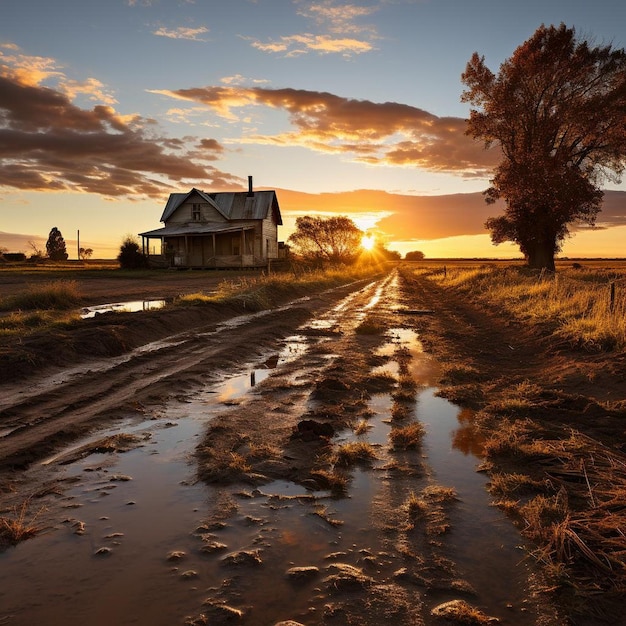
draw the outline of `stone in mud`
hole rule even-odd
[[[305,626],[299,622],[297,622],[292,620],[288,620],[286,621],[282,621],[275,624],[274,626]]]
[[[232,566],[248,565],[257,566],[263,563],[259,555],[258,551],[247,551],[243,550],[243,551],[234,552],[227,555],[223,558],[222,563],[223,565]]]
[[[287,570],[286,574],[289,579],[296,582],[304,582],[309,580],[315,577],[319,574],[319,568],[314,566],[302,566],[298,567],[293,567]]]
[[[481,611],[462,600],[457,599],[439,604],[431,610],[431,614],[435,617],[447,620],[451,622],[471,626],[480,626],[499,623],[499,619],[494,617],[488,616]]]
[[[228,624],[238,622],[243,618],[244,614],[242,610],[234,608],[216,600],[209,598],[203,604],[205,614],[204,616],[208,619],[204,623],[213,625]]]
[[[293,433],[292,438],[299,438],[305,441],[312,441],[322,439],[328,439],[334,437],[334,428],[329,424],[310,419],[306,419],[299,422]]]
[[[207,554],[211,554],[222,551],[229,549],[227,545],[223,543],[215,541],[208,541],[198,550],[202,553]]]
[[[179,575],[183,579],[190,579],[197,578],[199,575],[197,571],[193,570],[186,570]]]
[[[179,551],[175,550],[168,553],[167,558],[168,561],[176,561],[180,560],[186,556],[186,553],[183,551]]]
[[[112,549],[108,547],[99,547],[94,553],[94,555],[101,556],[106,556],[111,554],[112,553]]]
[[[323,580],[329,589],[340,592],[363,589],[368,587],[374,582],[372,578],[364,574],[361,569],[345,563],[335,563],[326,568],[333,573]]]

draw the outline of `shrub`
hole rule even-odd
[[[131,236],[127,236],[124,240],[120,248],[120,252],[117,257],[118,260],[122,269],[140,269],[148,267],[148,263],[147,256],[141,252],[138,242]]]

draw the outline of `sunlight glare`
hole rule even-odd
[[[375,242],[375,238],[369,235],[364,235],[361,240],[361,247],[368,251],[370,251],[374,248]]]

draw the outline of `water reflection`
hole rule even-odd
[[[99,314],[114,312],[136,312],[162,309],[166,304],[168,300],[162,299],[157,300],[141,300],[104,304],[81,308],[81,318],[84,319],[92,318]]]

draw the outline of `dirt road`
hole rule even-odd
[[[537,602],[531,588],[531,573],[515,548],[521,539],[511,524],[490,506],[483,477],[476,473],[475,442],[470,416],[434,395],[433,386],[458,362],[472,363],[474,383],[447,388],[465,406],[484,404],[476,389],[491,390],[511,382],[564,364],[563,355],[547,355],[540,339],[521,328],[498,324],[494,317],[435,289],[425,280],[396,272],[301,299],[279,309],[252,315],[221,310],[158,312],[125,315],[65,338],[79,347],[80,365],[59,367],[0,387],[0,516],[29,497],[46,507],[39,522],[51,531],[22,545],[43,545],[29,557],[20,552],[0,554],[6,614],[0,611],[0,624],[126,624],[149,621],[155,624],[275,624],[290,619],[303,624],[435,624],[446,615],[455,623],[470,614],[474,624],[488,623],[491,615],[515,626],[554,626],[566,623],[553,608]],[[59,563],[36,561],[42,549],[61,555],[67,588],[80,583],[85,593],[67,598],[54,582]],[[104,327],[108,338],[116,336],[115,356],[88,358],[89,335]],[[82,537],[97,549],[97,531],[112,518],[116,524],[102,552],[67,549]],[[19,576],[37,569],[38,603],[33,606]],[[229,375],[249,380],[245,395],[223,394]],[[128,601],[110,602],[122,580]],[[93,555],[112,554],[107,566]],[[76,508],[76,517],[68,518],[67,507]]]

